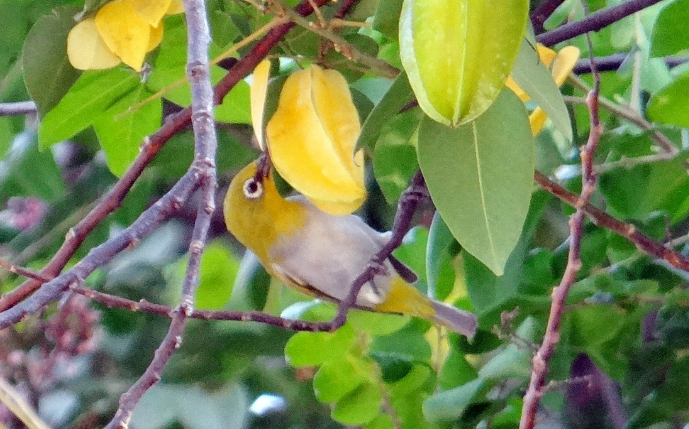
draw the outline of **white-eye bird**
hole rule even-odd
[[[375,256],[387,243],[390,235],[375,231],[355,215],[337,216],[322,212],[302,196],[283,198],[279,193],[268,167],[261,161],[254,161],[242,169],[232,180],[224,201],[224,216],[228,230],[245,246],[254,252],[267,271],[285,284],[312,296],[335,302],[345,299],[353,282],[367,267]],[[413,315],[441,325],[470,338],[474,336],[477,325],[476,317],[471,313],[434,300],[421,293],[401,276],[400,272],[408,278],[409,269],[391,257],[385,261],[372,281],[364,285],[358,295],[356,302],[358,308],[379,312]]]

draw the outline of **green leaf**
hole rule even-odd
[[[463,254],[464,270],[468,293],[471,300],[473,310],[481,319],[481,325],[487,324],[489,326],[499,322],[500,313],[504,305],[510,305],[512,299],[520,297],[519,290],[524,261],[530,248],[534,231],[541,221],[541,217],[551,196],[545,192],[536,192],[533,196],[522,234],[515,248],[508,258],[503,276],[497,276],[482,263],[470,254]],[[479,335],[474,341],[478,344]],[[513,307],[503,309],[511,310]]]
[[[478,394],[484,387],[485,381],[481,379],[476,379],[454,389],[438,393],[423,401],[423,413],[427,420],[433,423],[454,420],[458,419]]]
[[[372,420],[364,425],[363,429],[394,429],[394,423],[391,416],[387,414],[380,414]]]
[[[409,321],[409,317],[395,314],[385,314],[366,311],[359,311],[353,310],[348,313],[347,321],[355,330],[364,332],[372,336],[389,335],[403,328]]]
[[[511,91],[503,91],[491,108],[473,122],[454,129],[439,124],[426,118],[421,125],[418,142],[419,161],[433,201],[451,231],[461,245],[498,275],[502,274],[506,261],[517,242],[528,211],[533,180],[534,160],[533,139],[524,106]]]
[[[139,75],[132,71],[121,69],[114,69],[105,71],[92,71],[84,72],[55,108],[46,114],[41,122],[39,130],[39,142],[41,148],[46,148],[53,144],[69,138],[90,125],[118,101],[139,86]]]
[[[224,98],[222,104],[215,107],[215,119],[222,122],[251,124],[249,94],[250,90],[249,85],[244,80],[240,80]],[[219,75],[217,79],[212,79],[215,84],[225,73],[218,69],[215,73]]]
[[[427,243],[426,260],[426,273],[429,296],[436,298],[438,297],[436,292],[443,262],[448,253],[448,249],[454,241],[454,237],[438,212],[435,212],[431,224]]]
[[[398,115],[388,124],[384,128],[375,146],[375,151],[373,169],[376,180],[389,204],[395,204],[409,184],[410,179],[418,168],[415,145],[417,133],[423,114],[419,109],[413,109]]]
[[[689,127],[689,100],[686,96],[689,91],[689,72],[685,72],[668,85],[652,96],[647,106],[647,113],[650,119],[656,122],[675,125],[682,127]]]
[[[285,354],[289,364],[296,367],[310,366],[319,365],[334,357],[345,355],[355,340],[354,332],[350,325],[345,325],[333,333],[322,333],[300,332],[292,336],[285,346]]]
[[[0,117],[0,160],[4,157],[12,142],[14,135],[13,128],[11,122],[11,118],[7,117]]]
[[[334,420],[347,425],[362,425],[374,419],[380,412],[382,397],[380,390],[377,385],[371,382],[368,382],[361,385],[353,391],[348,394],[335,404],[331,414]]]
[[[429,344],[424,337],[422,332],[416,331],[408,327],[401,331],[389,335],[376,337],[370,346],[369,351],[372,353],[395,353],[414,361],[425,362],[431,358],[431,349]]]
[[[22,64],[27,91],[37,106],[39,114],[42,117],[56,105],[78,78],[79,72],[73,68],[69,62],[66,51],[66,41],[68,33],[75,24],[74,16],[79,10],[73,7],[55,8],[53,14],[40,17],[33,26],[27,35],[24,43],[22,55]]]
[[[6,169],[0,179],[0,201],[4,201],[13,196],[33,196],[49,202],[53,202],[64,194],[66,189],[60,169],[56,163],[51,151],[39,152],[35,134],[30,132],[23,132],[16,136],[12,146],[5,156],[4,163]]]
[[[527,21],[529,0],[507,0],[487,2],[483,0],[404,0],[399,27],[400,55],[403,65],[420,106],[428,116],[441,123],[455,127],[473,120],[484,112],[498,97],[513,66],[524,35]]]
[[[373,29],[380,32],[390,39],[396,39],[399,31],[399,22],[402,9],[403,0],[380,0],[377,5],[372,24]]]
[[[217,242],[212,242],[206,246],[201,259],[199,284],[196,294],[196,307],[203,309],[221,309],[230,298],[239,267],[238,261],[234,259],[226,247]],[[184,268],[186,271],[186,263]]]
[[[336,402],[368,380],[354,364],[354,359],[349,355],[337,356],[333,359],[325,361],[320,367],[314,376],[313,383],[314,392],[317,399],[322,402],[329,403]]]
[[[651,55],[655,57],[670,55],[674,54],[682,50],[689,48],[689,0],[675,0],[664,7],[659,14],[652,30]]]
[[[683,219],[687,209],[684,205],[687,199],[687,194],[686,190],[689,185],[689,178],[683,165],[686,157],[678,157],[677,159],[636,166],[630,169],[619,169],[602,175],[599,182],[601,190],[605,197],[610,211],[616,216],[625,218],[644,219],[653,212],[659,210],[665,210],[671,214],[671,223]]]
[[[520,343],[511,343],[506,348],[496,355],[481,368],[478,373],[479,377],[484,380],[492,380],[497,382],[510,378],[517,378],[528,379],[531,374],[531,365],[532,351],[529,346],[535,338],[535,318],[529,317],[518,327],[515,337],[519,338]]]
[[[414,366],[413,360],[408,356],[395,353],[388,353],[374,352],[370,355],[378,364],[380,368],[382,380],[387,383],[393,383],[398,381],[407,376]]]
[[[521,45],[521,49],[515,63],[511,76],[519,86],[547,115],[553,122],[556,127],[570,143],[573,138],[573,133],[569,115],[561,93],[551,73],[539,59],[533,45],[524,40]]]
[[[356,149],[370,147],[375,143],[384,127],[391,119],[397,115],[402,108],[413,100],[413,94],[405,73],[401,72],[396,78],[388,90],[380,101],[374,108],[368,116],[362,126],[360,134],[356,144]]]
[[[120,178],[139,153],[144,138],[160,127],[162,119],[162,108],[160,100],[155,100],[142,105],[131,112],[127,112],[128,108],[152,95],[144,86],[142,84],[120,99],[99,118],[94,121],[93,126],[105,153],[108,167],[113,174]]]

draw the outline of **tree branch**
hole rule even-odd
[[[627,53],[619,53],[601,57],[596,57],[592,59],[588,58],[583,58],[578,61],[573,69],[573,73],[578,75],[591,73],[591,64],[593,63],[599,72],[614,71],[618,70],[623,63],[628,58],[629,54]],[[672,68],[685,63],[689,61],[689,56],[667,56],[665,57],[661,57],[669,68]]]
[[[69,231],[63,244],[41,272],[51,278],[59,274],[91,231],[109,214],[117,208],[145,168],[169,139],[187,126],[191,119],[191,108],[187,107],[169,118],[157,132],[144,142],[141,152],[116,185],[102,197],[99,203],[85,218]],[[221,104],[225,96],[240,81],[251,73],[255,67],[295,24],[290,22],[277,27],[268,32],[253,48],[250,53],[240,59],[215,87],[214,98],[216,105]],[[42,284],[34,280],[29,280],[7,294],[0,297],[0,314],[35,292]],[[294,9],[301,14],[309,14],[312,10],[309,1],[305,0]],[[320,6],[328,0],[317,0]]]
[[[537,35],[536,38],[537,42],[547,46],[551,46],[563,41],[568,40],[591,31],[597,31],[632,14],[657,3],[663,0],[630,0],[621,4],[595,12],[579,21],[566,24],[547,32]]]
[[[27,115],[25,114],[37,113],[37,109],[36,104],[32,101],[25,101],[21,102],[0,103],[0,117],[6,116]]]
[[[209,65],[210,30],[204,0],[185,0],[184,4],[188,37],[187,58],[187,72],[192,94],[192,112],[191,119],[195,142],[195,158],[190,170],[195,170],[195,181],[200,183],[202,194],[189,247],[189,258],[179,304],[172,312],[172,321],[164,338],[155,352],[152,361],[139,379],[120,398],[119,407],[114,417],[106,427],[111,429],[127,427],[134,409],[146,391],[161,379],[163,370],[176,349],[181,345],[182,337],[187,318],[193,311],[194,295],[199,282],[199,272],[201,257],[206,244],[207,235],[212,215],[215,209],[216,165],[217,140],[213,110],[214,100]]]
[[[589,109],[590,129],[587,143],[581,151],[582,177],[582,192],[577,204],[577,210],[570,220],[570,245],[567,263],[561,282],[552,292],[552,301],[546,331],[541,345],[532,359],[532,370],[531,379],[524,400],[520,425],[520,429],[533,429],[548,371],[548,363],[560,338],[560,325],[565,303],[569,290],[576,280],[577,275],[582,265],[580,257],[581,243],[585,213],[581,206],[588,204],[597,184],[597,178],[593,168],[593,158],[602,134],[603,130],[599,117],[598,97],[600,92],[600,76],[594,68],[594,87],[587,97],[587,105]],[[593,52],[588,34],[589,52]]]

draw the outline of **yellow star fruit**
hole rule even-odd
[[[563,85],[567,77],[572,71],[579,57],[580,53],[579,49],[573,46],[568,46],[557,52],[539,44],[537,50],[540,60],[545,66],[551,68],[552,77],[559,88]],[[530,125],[534,136],[540,133],[545,123],[547,116],[545,112],[541,107],[537,107],[529,116]],[[512,90],[523,102],[527,102],[530,98],[516,83],[510,75],[506,82],[506,86]]]
[[[95,70],[111,68],[117,65],[121,62],[119,58],[109,50],[100,36],[97,30],[94,19],[90,18],[80,22],[72,29],[68,35],[67,44],[67,52],[68,58],[73,67],[80,70]]]
[[[360,207],[366,196],[364,181],[364,159],[362,150],[353,153],[360,130],[359,117],[346,81],[340,73],[334,70],[324,70],[316,64],[290,75],[285,82],[279,98],[277,110],[268,122],[266,129],[267,142],[274,166],[290,185],[309,199],[320,209],[331,214],[342,215],[351,213]]]
[[[163,36],[162,18],[166,15],[184,12],[182,0],[115,0],[101,7],[94,18],[88,18],[76,25],[69,33],[67,43],[68,58],[75,68],[83,70],[111,68],[123,62],[137,71],[141,71],[145,55],[159,45]]]
[[[252,123],[255,135],[261,150],[265,150],[265,143],[263,137],[263,118],[269,77],[271,64],[269,60],[264,60],[254,69],[250,91],[250,106]]]
[[[125,3],[150,25],[154,27],[157,27],[163,17],[164,17],[170,6],[171,0],[160,0],[156,1],[144,0],[124,0]]]
[[[99,32],[109,49],[125,63],[137,71],[141,70],[147,50],[151,33],[151,25],[132,9],[126,0],[116,0],[103,6],[96,14],[95,22]]]

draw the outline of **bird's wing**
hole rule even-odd
[[[370,228],[362,220],[355,216],[332,216],[306,206],[309,210],[306,225],[289,237],[283,237],[270,249],[270,260],[275,266],[276,272],[282,272],[284,276],[290,278],[295,286],[306,285],[324,295],[339,301],[346,297],[354,280],[369,266],[372,257],[382,248],[371,236]],[[360,293],[356,304],[366,307],[372,307],[384,301],[390,286],[390,279],[395,271],[390,262],[386,261],[381,268],[385,274],[377,275],[373,284],[365,284]]]

